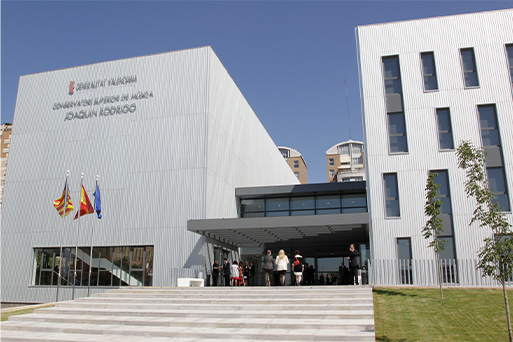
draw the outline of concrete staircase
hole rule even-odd
[[[71,301],[57,303],[55,307],[39,309],[32,314],[13,316],[1,324],[1,341],[96,341],[207,341],[218,342],[222,340],[269,341],[375,341],[372,291],[370,287],[314,287],[305,286],[301,287],[177,288],[125,288]]]

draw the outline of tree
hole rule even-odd
[[[428,240],[432,239],[428,246],[434,250],[437,267],[439,287],[440,287],[440,296],[443,301],[442,278],[442,273],[439,253],[445,249],[445,243],[447,240],[437,237],[443,232],[442,219],[439,217],[440,213],[440,208],[443,203],[438,197],[437,191],[440,187],[440,184],[436,183],[435,178],[439,175],[435,172],[429,172],[425,190],[426,190],[426,203],[424,209],[425,214],[428,218],[426,225],[422,230],[424,238]]]
[[[511,322],[508,299],[505,283],[513,277],[513,242],[511,226],[501,211],[499,204],[495,199],[486,176],[486,170],[485,166],[486,158],[486,154],[483,150],[476,148],[469,141],[462,141],[457,149],[458,163],[460,168],[465,170],[466,174],[465,190],[467,197],[471,197],[475,199],[476,205],[470,225],[476,222],[483,228],[488,227],[491,231],[491,236],[484,239],[484,244],[478,252],[479,260],[477,268],[482,270],[484,276],[489,276],[498,281],[502,286],[508,326],[509,337],[509,341],[513,342]]]

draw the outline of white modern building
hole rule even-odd
[[[193,219],[238,218],[235,188],[299,183],[270,137],[211,48],[203,47],[193,49],[126,59],[22,76],[20,80],[12,133],[2,212],[1,289],[3,302],[55,302],[60,245],[64,248],[61,258],[63,279],[60,288],[60,300],[71,298],[73,279],[73,259],[79,226],[76,290],[79,298],[87,292],[91,241],[94,248],[92,258],[91,292],[103,291],[112,286],[144,285],[175,286],[179,277],[206,277],[208,257],[216,246],[226,255],[237,251],[236,247],[209,239],[187,230],[187,221]],[[71,201],[78,209],[81,174],[84,173],[83,183],[92,201],[97,174],[101,193],[103,218],[99,220],[94,213],[73,221],[74,213],[62,220],[52,203],[62,195],[68,169]]]
[[[350,140],[336,144],[326,151],[327,178],[328,182],[364,181],[366,179],[364,157],[364,143],[359,141]]]
[[[489,230],[469,225],[475,203],[466,197],[464,190],[465,173],[457,166],[456,147],[465,139],[487,151],[487,173],[494,193],[508,220],[513,222],[511,195],[513,182],[513,9],[487,12],[362,26],[356,28],[365,147],[371,252],[375,267],[399,259],[415,262],[434,259],[434,253],[420,232],[427,219],[424,213],[425,189],[428,172],[438,172],[437,182],[441,184],[439,195],[443,201],[444,237],[448,242],[442,258],[455,261],[449,272],[453,282],[471,284],[472,271],[465,273],[462,266],[466,260],[477,260],[477,252]],[[419,275],[402,276],[402,283],[417,282]],[[385,274],[377,275],[374,283],[387,282]],[[382,272],[392,274],[392,267]]]

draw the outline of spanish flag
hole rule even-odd
[[[63,191],[62,196],[58,199],[54,201],[54,206],[58,212],[60,216],[64,218],[66,216],[71,212],[74,210],[73,204],[72,204],[70,196],[69,189],[68,185],[66,180],[64,191],[63,189]]]
[[[80,217],[89,214],[94,213],[94,209],[83,186],[82,184],[81,194],[80,213]],[[77,219],[79,216],[79,212],[78,210],[74,219]]]

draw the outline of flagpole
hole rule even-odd
[[[92,264],[93,246],[93,239],[94,227],[94,223],[92,227],[91,237],[90,256],[89,267],[88,286],[88,291],[87,295],[89,298],[90,294],[90,285],[92,268]],[[96,175],[96,189],[98,189],[98,185],[99,175]],[[98,194],[96,192],[98,190],[95,190],[95,201],[96,203],[96,196],[98,196]]]
[[[80,192],[80,200],[78,212],[78,219],[79,219],[77,231],[76,246],[75,253],[74,268],[73,287],[72,296],[72,300],[74,300],[75,292],[76,272],[78,253],[78,244],[79,238],[80,220],[82,201],[82,191],[83,183],[84,173],[81,173]]]
[[[62,236],[63,232],[65,229],[65,225],[64,218],[66,217],[66,213],[67,205],[69,201],[69,199],[67,195],[68,185],[68,179],[70,171],[68,169],[66,173],[65,189],[66,193],[65,194],[64,211],[63,216],[63,225],[62,223],[63,228],[60,233],[60,248],[59,259],[58,278],[56,296],[56,302],[60,301],[59,300],[59,291],[61,279],[62,254]]]

